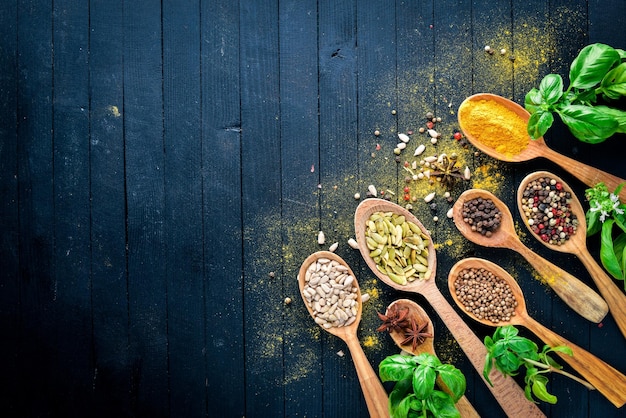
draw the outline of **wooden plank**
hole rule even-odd
[[[4,330],[6,336],[0,344],[1,367],[5,372],[5,377],[0,384],[0,399],[10,414],[18,414],[16,403],[19,393],[19,386],[14,383],[20,381],[20,372],[15,344],[19,337],[20,284],[19,277],[19,262],[18,153],[17,120],[17,88],[18,84],[17,61],[17,1],[0,3],[0,56],[5,57],[0,63],[0,138],[2,138],[2,150],[0,154],[0,228],[2,235],[0,242],[0,269],[1,273],[0,298],[0,328]]]
[[[380,2],[357,2],[356,8],[357,62],[358,73],[357,78],[357,155],[355,156],[361,195],[366,197],[368,185],[373,184],[379,193],[378,197],[391,194],[394,201],[399,200],[398,176],[399,168],[392,151],[399,141],[398,134],[397,58],[396,6]],[[377,280],[367,266],[361,262],[361,269],[355,271],[364,287],[377,297],[373,298],[364,306],[359,336],[370,364],[377,372],[379,363],[390,353],[396,352],[397,348],[388,336],[377,333],[376,328],[381,324],[376,312],[383,312],[391,301],[395,298],[393,290]],[[367,409],[361,401],[361,407],[357,412],[362,416],[367,416]],[[340,415],[349,414],[348,410],[344,410]],[[376,130],[380,132],[379,136],[374,135]],[[353,214],[347,219],[352,219]]]
[[[320,151],[319,172],[320,223],[318,228],[324,232],[330,245],[337,240],[341,246],[339,253],[355,271],[359,260],[351,251],[345,250],[344,244],[349,236],[354,234],[350,222],[354,210],[349,196],[359,191],[357,164],[357,76],[356,2],[341,2],[323,1],[318,3],[319,24],[318,35],[319,89],[319,147]],[[320,415],[341,416],[349,409],[354,417],[364,410],[353,362],[344,342],[322,331],[321,336],[321,365],[323,374],[318,385],[333,389],[323,391]],[[344,353],[343,357],[336,355],[340,351]],[[332,190],[336,184],[338,189]]]
[[[166,255],[166,236],[164,212],[165,201],[164,180],[163,107],[161,16],[160,2],[152,1],[139,4],[124,3],[124,114],[128,257],[128,281],[130,336],[131,354],[133,358],[133,373],[132,378],[135,414],[142,415],[154,411],[169,411],[168,381],[167,324],[167,288],[165,259]]]
[[[177,416],[197,417],[206,415],[207,409],[204,367],[197,367],[204,363],[205,334],[203,264],[202,162],[203,154],[201,130],[200,15],[200,3],[194,0],[163,3],[163,58],[164,100],[165,202],[166,242],[177,244],[169,246],[166,259],[168,336],[170,413]]]
[[[91,262],[92,287],[94,372],[93,386],[94,409],[121,416],[132,416],[131,373],[133,362],[129,349],[129,321],[126,217],[123,85],[124,77],[123,54],[124,31],[123,26],[123,2],[119,0],[105,3],[94,1],[89,4],[90,12],[89,60],[90,68],[90,113],[91,215],[92,244]]]
[[[89,92],[88,59],[89,11],[87,2],[61,0],[54,3],[53,15],[54,75],[53,133],[54,213],[55,258],[54,277],[54,301],[57,310],[55,337],[51,342],[55,347],[57,361],[53,366],[55,374],[58,410],[62,414],[78,413],[87,415],[90,409],[92,383],[95,373],[91,350],[84,349],[92,346],[92,321],[90,263],[90,210],[89,123]]]
[[[210,1],[201,3],[202,49],[202,137],[203,159],[202,163],[204,215],[203,231],[205,242],[204,266],[205,272],[205,313],[206,357],[204,364],[206,377],[209,414],[219,416],[246,416],[245,399],[244,316],[242,273],[243,266],[241,174],[241,136],[239,46],[239,2]],[[223,396],[223,387],[228,387],[229,396]]]
[[[242,88],[241,95],[242,162],[242,184],[244,233],[243,237],[244,313],[244,332],[246,367],[246,386],[255,389],[246,391],[246,416],[284,415],[283,370],[284,345],[282,320],[283,297],[268,276],[271,271],[279,271],[282,252],[280,205],[281,194],[280,145],[282,140],[280,132],[278,34],[278,1],[260,3],[250,2],[240,5],[240,63]]]
[[[318,10],[317,1],[280,1],[279,18],[281,22],[279,36],[280,42],[281,136],[286,139],[281,142],[282,180],[281,186],[282,198],[281,215],[282,219],[283,267],[272,281],[278,286],[282,286],[282,294],[291,299],[291,303],[284,305],[284,353],[285,415],[321,416],[324,395],[322,382],[323,372],[320,366],[324,352],[320,328],[309,315],[301,299],[295,278],[303,261],[309,254],[327,246],[319,246],[316,239],[319,226],[319,198],[320,170],[318,92]],[[336,238],[329,232],[329,242]]]
[[[18,410],[29,416],[42,415],[56,409],[53,404],[55,393],[51,389],[56,381],[51,366],[56,360],[49,341],[54,341],[55,322],[54,317],[54,280],[52,276],[54,263],[54,232],[52,226],[54,222],[52,150],[53,117],[52,112],[53,74],[52,69],[52,9],[50,4],[33,4],[27,1],[19,1],[18,6],[17,36],[18,68],[17,101],[18,137],[17,162],[18,166],[20,287],[20,332],[17,344],[18,362],[21,373],[17,385],[21,394],[40,393],[39,401],[35,403],[27,396],[21,396],[15,400]]]

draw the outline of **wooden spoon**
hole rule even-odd
[[[510,417],[520,417],[524,418],[545,416],[538,406],[527,399],[521,387],[512,379],[507,379],[500,373],[492,371],[489,376],[494,386],[489,385],[482,375],[487,350],[480,340],[456,312],[437,287],[435,279],[436,265],[436,258],[434,245],[431,240],[429,247],[429,266],[432,274],[425,280],[409,282],[405,285],[398,284],[377,269],[375,263],[369,255],[369,251],[365,243],[365,236],[366,224],[371,214],[380,211],[386,212],[391,211],[402,215],[416,224],[429,236],[429,232],[412,213],[398,205],[382,199],[368,198],[360,203],[355,212],[355,233],[361,254],[366,263],[377,277],[386,284],[397,290],[422,294],[428,301],[449,329],[492,394],[506,414]]]
[[[491,326],[520,325],[525,327],[535,334],[545,343],[552,347],[563,345],[570,347],[573,352],[573,356],[558,352],[556,353],[619,409],[626,401],[626,376],[585,350],[579,347],[537,322],[528,315],[522,291],[516,281],[501,267],[487,260],[476,258],[467,258],[456,263],[452,268],[448,277],[448,285],[452,296],[457,305],[471,318],[483,324]],[[478,318],[469,311],[465,310],[463,305],[457,297],[455,289],[454,282],[461,271],[469,268],[485,268],[508,283],[518,304],[510,321],[502,321],[496,324],[488,320]]]
[[[593,322],[598,323],[608,314],[608,305],[596,292],[577,278],[537,254],[523,244],[516,233],[511,213],[505,204],[490,192],[480,189],[469,189],[462,193],[453,206],[453,219],[456,226],[463,236],[474,243],[487,247],[502,248],[509,248],[521,254],[545,280],[545,281],[565,303],[582,316]],[[463,203],[476,198],[491,199],[501,212],[501,225],[488,237],[472,230],[470,225],[463,220]]]
[[[626,295],[623,291],[595,260],[588,250],[586,243],[586,219],[582,205],[572,190],[560,177],[545,171],[539,171],[527,175],[521,182],[517,192],[517,199],[518,207],[521,216],[532,235],[540,242],[550,249],[561,252],[575,254],[585,266],[607,304],[612,315],[623,335],[626,336]],[[561,245],[550,244],[544,241],[532,231],[522,208],[522,196],[527,184],[541,177],[554,179],[561,183],[564,190],[570,191],[572,197],[570,203],[571,210],[578,220],[578,231]]]
[[[357,330],[360,322],[362,311],[362,305],[360,288],[357,293],[357,306],[358,306],[356,319],[351,325],[340,327],[322,328],[331,334],[341,338],[347,344],[353,360],[368,409],[371,417],[389,417],[388,404],[388,396],[382,384],[365,355],[357,336]],[[320,259],[324,258],[336,261],[348,268],[348,273],[355,278],[353,284],[358,288],[356,277],[346,262],[340,257],[334,253],[327,251],[319,251],[306,258],[299,271],[298,280],[301,295],[305,305],[312,317],[316,317],[302,292],[306,283],[306,273],[310,265]]]
[[[488,155],[499,160],[509,162],[518,162],[527,161],[537,157],[542,157],[551,160],[590,187],[594,186],[600,182],[605,183],[609,190],[614,190],[619,185],[626,181],[618,177],[563,155],[549,148],[542,137],[533,140],[529,139],[529,144],[523,151],[515,155],[507,155],[485,145],[475,138],[475,132],[468,130],[466,121],[461,117],[463,113],[459,112],[458,119],[460,127],[467,138],[476,148]],[[501,104],[514,112],[527,124],[531,114],[515,102],[497,95],[485,93],[479,93],[465,99],[460,108],[468,101],[492,100]],[[619,194],[622,201],[626,201],[626,187]]]
[[[390,304],[387,310],[387,313],[392,306],[396,306],[400,309],[409,309],[408,319],[413,318],[420,324],[428,323],[424,331],[433,337],[427,337],[424,341],[413,350],[412,344],[402,344],[404,337],[402,333],[396,330],[392,330],[388,333],[399,348],[409,353],[416,355],[427,353],[437,356],[434,349],[434,326],[430,318],[424,309],[416,303],[408,299],[398,299]],[[478,417],[480,416],[464,394],[457,402],[456,406],[460,413],[461,417],[465,418]],[[438,386],[443,390],[447,392],[445,384],[438,376],[437,381]]]

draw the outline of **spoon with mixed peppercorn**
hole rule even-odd
[[[566,253],[575,254],[585,266],[607,304],[612,315],[622,334],[626,337],[626,294],[618,287],[614,281],[593,258],[586,246],[586,219],[582,205],[572,190],[560,177],[545,171],[538,171],[528,175],[521,181],[517,193],[517,202],[520,213],[531,234],[547,247],[553,250]]]
[[[509,273],[495,263],[479,258],[467,258],[458,262],[453,266],[448,275],[448,285],[451,295],[458,307],[473,319],[485,325],[491,326],[520,325],[530,330],[546,344],[551,347],[566,346],[571,349],[572,355],[560,352],[556,353],[619,409],[626,401],[626,376],[589,352],[567,340],[530,317],[526,309],[523,293],[516,281]],[[485,310],[491,310],[492,299],[482,297],[482,293],[488,290],[491,295],[500,293],[504,286],[506,298],[505,306],[510,309],[500,309],[484,315]]]
[[[493,370],[489,376],[493,385],[489,385],[482,374],[488,349],[455,310],[438,288],[436,282],[436,257],[434,245],[428,231],[413,214],[401,206],[383,199],[369,198],[362,201],[357,207],[354,217],[356,239],[361,254],[367,265],[380,280],[389,286],[399,291],[419,293],[424,296],[443,321],[491,392],[494,397],[507,416],[512,416],[529,418],[546,416],[537,405],[527,399],[522,388],[512,379],[507,379],[501,374]],[[416,224],[428,239],[428,271],[423,277],[410,281],[400,281],[394,280],[380,270],[371,254],[379,249],[370,250],[366,244],[367,239],[366,232],[371,216],[378,212],[388,213],[404,216],[406,220]]]
[[[389,305],[384,315],[380,314],[378,315],[383,322],[377,331],[387,331],[398,347],[403,350],[414,355],[418,355],[422,353],[428,353],[436,356],[434,345],[434,327],[430,318],[424,309],[416,303],[408,299],[398,299]],[[476,417],[480,416],[468,400],[466,396],[463,396],[457,401],[456,406],[463,418]],[[438,377],[437,384],[444,391],[448,391],[444,385]]]
[[[453,218],[455,225],[462,235],[470,241],[482,246],[497,248],[508,248],[517,252],[525,258],[542,277],[545,281],[566,304],[583,317],[595,323],[601,322],[608,312],[608,306],[604,299],[588,286],[577,278],[534,252],[522,243],[516,232],[512,215],[507,206],[493,194],[485,190],[479,189],[469,189],[462,193],[453,206]],[[494,219],[495,223],[489,224]]]

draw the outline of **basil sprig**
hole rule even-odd
[[[604,183],[598,183],[593,187],[586,190],[585,194],[590,206],[585,215],[587,223],[587,236],[591,236],[600,232],[600,259],[605,269],[616,279],[624,281],[623,285],[626,290],[626,206],[619,199],[619,193],[624,185],[619,185],[614,192],[610,192]]]
[[[410,355],[392,355],[385,358],[379,365],[379,375],[383,382],[392,381],[396,382],[389,396],[389,410],[392,418],[403,418],[416,416],[427,417],[457,418],[461,416],[455,405],[464,393],[466,388],[466,380],[461,371],[449,364],[443,364],[435,355],[424,353],[416,356]],[[446,387],[446,392],[436,389],[435,385],[438,375]]]
[[[569,74],[569,85],[566,90],[561,76],[557,74],[548,74],[542,79],[538,88],[534,88],[525,95],[525,107],[531,114],[527,127],[528,133],[533,139],[543,136],[553,124],[555,112],[577,139],[589,143],[600,143],[616,133],[626,133],[626,111],[617,107],[617,101],[626,96],[626,51],[600,43],[585,46],[571,64]]]
[[[516,376],[520,368],[524,367],[526,371],[524,379],[525,385],[525,395],[528,400],[535,401],[535,397],[540,400],[553,404],[557,403],[557,398],[547,390],[548,379],[547,374],[551,372],[555,372],[568,377],[584,385],[590,389],[594,389],[589,383],[563,370],[561,366],[549,355],[553,353],[563,353],[572,356],[572,350],[566,346],[551,347],[545,344],[541,352],[533,341],[519,335],[516,327],[509,325],[501,327],[497,327],[492,337],[486,335],[484,342],[487,352],[483,375],[487,382],[491,384],[489,375],[493,367],[506,376]]]

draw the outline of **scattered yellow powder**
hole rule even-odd
[[[379,347],[381,344],[380,339],[375,335],[368,335],[363,338],[362,343],[364,347],[370,348]]]
[[[486,190],[495,193],[499,190],[504,180],[504,177],[499,169],[498,165],[488,164],[484,164],[475,168],[472,174],[472,182],[473,188]]]

